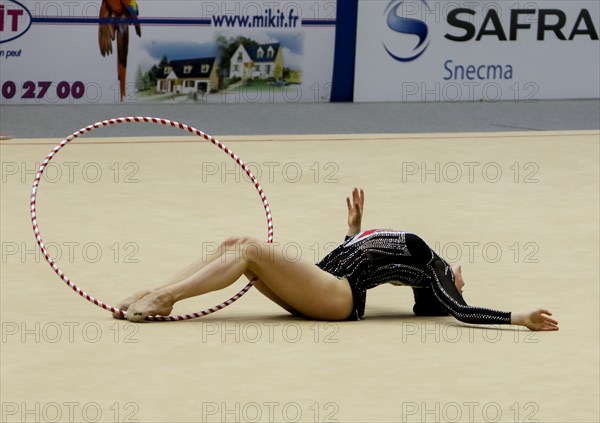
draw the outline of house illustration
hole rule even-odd
[[[215,57],[210,57],[206,58],[199,58],[169,61],[168,65],[164,67],[162,77],[157,79],[157,93],[163,93],[185,94],[194,93],[202,94],[217,91],[218,85],[217,63]]]
[[[269,44],[263,44],[246,47],[240,45],[232,56],[230,62],[230,68],[229,77],[238,77],[244,80],[251,78],[256,78],[263,79],[272,78],[279,80],[282,78],[284,65],[282,49],[279,43],[273,43]]]

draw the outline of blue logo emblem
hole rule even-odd
[[[32,16],[28,9],[22,4],[15,0],[0,0],[0,44],[14,40],[25,34],[29,29],[32,23]]]
[[[419,40],[418,44],[414,47],[410,53],[394,53],[388,47],[391,43],[383,43],[386,52],[394,59],[401,62],[409,62],[415,60],[423,54],[429,45],[427,39],[429,31],[426,23],[420,20],[412,18],[402,17],[398,15],[398,10],[405,0],[392,0],[384,12],[387,16],[387,26],[393,31],[397,33],[417,36]],[[418,0],[422,2],[429,11],[429,8],[425,0]]]

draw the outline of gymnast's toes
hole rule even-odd
[[[157,310],[155,304],[139,304],[143,301],[138,301],[131,306],[127,312],[126,318],[130,321],[135,322],[142,322],[149,316],[153,316],[157,315],[162,316],[168,316],[172,311],[173,307]]]
[[[142,298],[151,292],[151,290],[143,290],[138,292],[137,292],[126,298],[117,304],[116,307],[117,308],[124,311],[127,311],[130,305],[135,302]],[[125,319],[126,317],[120,313],[112,313],[113,318],[118,319]]]
[[[126,316],[127,320],[134,322],[141,322],[148,316],[154,314],[152,311],[153,308],[152,305],[142,299],[130,305],[127,311],[127,315]]]
[[[158,315],[169,315],[173,308],[173,304],[172,297],[168,294],[160,292],[156,292],[148,295],[135,302],[129,306],[126,317],[129,321],[136,322],[141,322],[149,316]]]

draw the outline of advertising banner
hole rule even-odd
[[[598,36],[600,28],[600,3],[596,0],[544,1],[448,1],[426,0],[359,0],[354,101],[492,101],[499,100],[532,101],[544,99],[600,98],[600,44]]]
[[[170,103],[329,102],[333,67],[336,7],[336,0],[278,1],[93,0],[89,1],[66,0],[60,1],[0,0],[0,103],[5,104],[63,104],[131,102]]]

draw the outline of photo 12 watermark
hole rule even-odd
[[[139,418],[140,406],[135,402],[104,402],[92,401],[88,402],[72,401],[1,401],[1,413],[2,421],[7,423],[14,422],[42,422],[53,423],[57,422],[84,423],[108,422],[117,423],[133,423],[142,422]]]
[[[495,344],[502,341],[523,344],[536,344],[540,342],[537,332],[526,329],[515,329],[511,327],[508,331],[506,325],[497,325],[473,326],[454,324],[444,324],[436,322],[400,322],[398,326],[393,330],[399,330],[402,343],[444,343],[457,344],[490,343]]]
[[[435,422],[446,422],[453,423],[458,422],[481,423],[509,422],[516,423],[536,423],[540,421],[537,417],[540,409],[537,402],[515,402],[508,404],[490,401],[490,402],[469,401],[461,402],[429,402],[403,401],[400,405],[401,416],[399,421],[403,423],[416,422],[422,423]]]
[[[123,344],[139,343],[139,325],[128,322],[114,322],[106,326],[96,322],[55,322],[51,321],[45,322],[4,321],[0,324],[1,330],[1,344],[55,344],[59,343],[66,344],[74,344],[85,343],[89,344],[108,343]]]
[[[406,102],[412,101],[427,102],[476,102],[483,101],[490,102],[510,100],[515,102],[534,103],[540,101],[537,97],[540,90],[539,84],[533,81],[523,82],[512,80],[512,68],[508,69],[500,65],[470,65],[464,66],[455,64],[450,60],[444,64],[444,79],[453,79],[447,82],[403,81],[401,85],[401,101]],[[504,74],[509,81],[496,82],[486,80],[498,77],[502,78]],[[482,81],[474,81],[476,75]]]
[[[201,333],[200,338],[203,343],[267,343],[271,344],[280,343],[296,344],[301,342],[332,344],[339,343],[339,324],[330,322],[311,322],[306,324],[293,322],[271,322],[257,321],[255,322],[200,322],[200,329]]]
[[[139,256],[140,246],[136,241],[97,241],[89,240],[84,242],[76,241],[49,242],[44,245],[49,256],[55,263],[81,263],[96,264],[100,263],[131,264],[136,264],[140,262]],[[45,258],[37,244],[33,242],[2,241],[0,245],[1,263],[38,263],[43,262]]]
[[[200,403],[201,416],[198,421],[205,422],[247,422],[292,423],[309,421],[316,423],[335,423],[340,422],[339,417],[340,407],[338,403],[319,400],[311,403],[270,401],[228,402],[204,401]]]
[[[297,161],[268,161],[266,162],[250,162],[246,163],[247,169],[260,181],[272,183],[315,183],[334,184],[339,183],[340,164],[334,161],[301,163]],[[223,183],[231,183],[250,182],[251,179],[243,169],[230,161],[203,161],[201,164],[202,178],[202,182],[205,183],[213,181]]]
[[[273,261],[275,252],[274,247],[279,249],[287,261],[298,262],[304,258],[314,262],[318,262],[323,257],[340,245],[343,240],[326,242],[314,242],[307,246],[295,241],[281,243],[276,241],[269,244],[259,241],[250,241],[245,243],[237,242],[234,240],[222,242],[205,241],[201,243],[199,249],[202,262],[207,262],[212,260],[215,254],[220,254],[220,259],[223,263],[228,260],[234,260],[238,262],[243,259],[254,260],[261,258],[268,261]],[[222,251],[225,247],[226,251]]]
[[[119,184],[138,184],[140,181],[139,177],[140,167],[138,163],[133,161],[100,163],[95,161],[87,161],[83,162],[77,161],[51,161],[46,166],[41,178],[41,182],[54,184],[61,183],[77,183],[94,184],[104,182]],[[14,161],[1,161],[1,177],[2,183],[32,183],[40,169],[41,163],[30,163]]]
[[[478,241],[448,242],[441,242],[437,241],[431,244],[431,248],[448,261],[455,263],[506,263],[539,264],[541,255],[541,248],[538,242],[530,241],[499,241],[487,240],[483,241],[479,240]]]
[[[305,101],[328,103],[330,98],[332,86],[332,82],[320,82],[316,81],[309,85],[291,84],[281,86],[275,85],[267,85],[259,90],[251,85],[242,85],[232,89],[231,88],[223,90],[216,94],[197,98],[197,102],[208,103],[226,103],[230,104],[245,103],[297,103]]]
[[[446,183],[450,184],[463,183],[475,184],[480,183],[495,184],[501,182],[509,182],[517,184],[540,184],[540,167],[538,163],[531,161],[523,162],[501,163],[494,161],[472,161],[458,162],[454,161],[416,162],[409,161],[400,163],[402,183]]]

